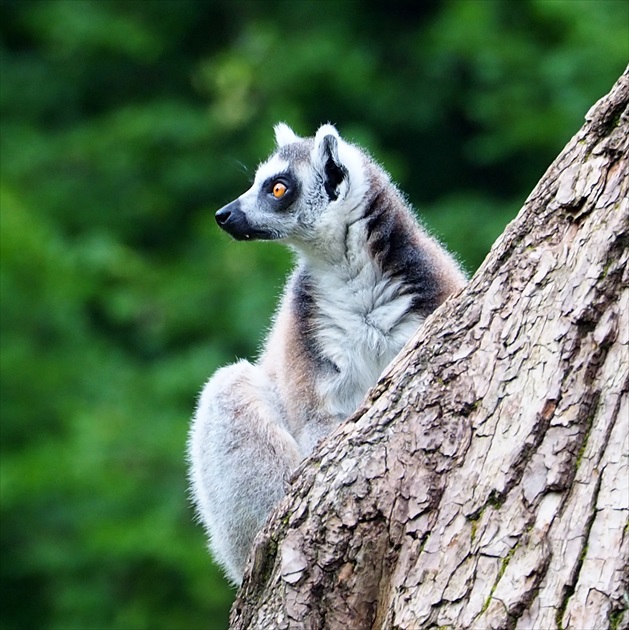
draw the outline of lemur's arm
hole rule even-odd
[[[217,561],[224,567],[229,578],[236,583],[240,583],[254,536],[262,527],[272,508],[285,493],[289,477],[302,458],[297,444],[284,427],[272,384],[261,368],[244,361],[218,370],[203,389],[194,419],[189,443],[192,489],[199,514],[210,535],[210,546]]]

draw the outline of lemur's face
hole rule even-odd
[[[258,168],[252,187],[237,199],[219,210],[216,214],[218,225],[238,240],[271,240],[282,239],[295,244],[316,242],[332,230],[340,230],[349,218],[349,213],[357,203],[352,203],[353,193],[362,187],[363,171],[362,156],[359,150],[341,140],[335,128],[330,125],[322,126],[314,138],[300,139],[286,125],[280,124],[275,127],[277,151]]]

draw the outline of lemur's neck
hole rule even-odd
[[[358,217],[344,225],[341,254],[333,261],[308,252],[300,253],[300,269],[296,272],[292,303],[303,345],[326,377],[320,382],[327,410],[333,417],[344,418],[356,407],[367,389],[375,383],[379,375],[422,321],[424,314],[415,308],[415,296],[403,264],[397,262],[397,256],[412,258],[412,245],[403,230],[418,230],[417,225],[406,215],[402,199],[382,187],[364,198]]]
[[[329,215],[325,216],[317,227],[316,237],[311,240],[292,244],[301,263],[306,267],[317,271],[351,278],[362,272],[365,266],[380,264],[374,257],[375,249],[368,244],[372,237],[374,219],[381,215],[387,216],[388,224],[396,223],[398,211],[406,212],[405,203],[384,172],[372,167],[363,171],[356,182],[352,184],[346,197]],[[397,238],[404,238],[404,231],[400,230]]]
[[[410,297],[412,302],[410,309],[424,316],[435,309],[440,300],[436,268],[427,249],[428,236],[419,225],[402,197],[385,176],[379,177],[378,171],[370,183],[370,193],[364,197],[360,206],[350,213],[350,218],[339,232],[341,236],[334,243],[334,250],[327,250],[322,257],[318,252],[301,254],[302,266],[313,278],[335,286],[339,283],[345,283],[348,300],[355,291],[365,295],[371,286],[378,296],[376,302],[395,300],[401,293]]]

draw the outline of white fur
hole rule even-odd
[[[320,125],[315,135],[315,146],[318,146],[323,138],[328,135],[333,135],[338,141],[340,138],[339,134],[335,126],[330,123]]]
[[[398,281],[380,275],[378,268],[367,253],[363,226],[357,223],[349,230],[355,232],[355,246],[350,250],[353,255],[340,265],[311,265],[310,270],[318,287],[320,315],[317,320],[318,338],[322,352],[339,367],[340,372],[320,381],[317,387],[329,415],[345,417],[354,411],[369,388],[373,386],[384,369],[420,324],[422,320],[419,316],[407,313],[412,297],[400,293],[401,286]]]
[[[288,125],[284,123],[278,123],[274,128],[276,144],[278,148],[280,148],[288,144],[291,144],[299,141],[300,139]]]
[[[327,136],[331,136],[336,142],[337,147],[340,139],[337,131],[333,125],[329,124],[325,124],[320,126],[315,135],[314,141],[313,162],[314,167],[320,170],[323,170],[325,156],[324,151],[324,140]]]
[[[348,188],[344,192],[345,197],[344,202],[350,211],[357,209],[362,203],[368,190],[368,183],[365,174],[364,158],[362,153],[355,147],[341,140],[338,147],[339,158],[347,170],[349,175],[349,181]]]
[[[252,539],[263,524],[270,510],[283,495],[290,473],[304,456],[298,445],[285,428],[272,383],[263,371],[246,361],[240,361],[216,372],[203,389],[194,418],[189,438],[190,480],[199,515],[208,532],[211,551],[232,582],[239,583]],[[266,474],[258,474],[261,468]]]
[[[256,193],[259,187],[266,179],[284,171],[289,165],[287,161],[282,159],[277,155],[274,155],[270,158],[258,166],[254,180],[254,184],[250,190]]]

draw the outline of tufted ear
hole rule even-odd
[[[274,126],[275,137],[277,148],[280,148],[288,144],[294,143],[299,141],[300,139],[288,125],[284,123],[279,123]]]
[[[325,190],[332,201],[338,199],[338,187],[348,174],[347,168],[343,164],[339,156],[339,147],[340,137],[335,127],[330,124],[325,124],[320,127],[316,133],[313,152],[313,160],[315,167],[323,175]]]

